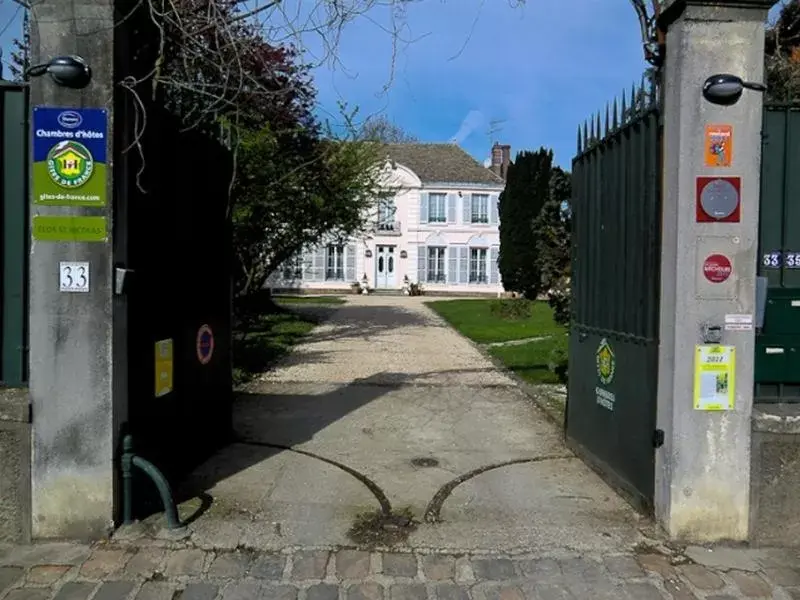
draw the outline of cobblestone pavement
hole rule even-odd
[[[281,553],[213,552],[190,548],[134,547],[104,544],[92,548],[68,544],[49,544],[0,550],[0,600],[218,600],[274,599],[279,600],[619,600],[697,599],[718,600],[765,598],[784,600],[800,599],[800,555],[787,550],[694,550],[695,556],[714,568],[692,561],[687,555],[648,551],[600,556],[488,556],[370,552],[346,549],[335,551],[307,549]]]

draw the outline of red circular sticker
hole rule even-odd
[[[719,254],[713,254],[706,258],[703,265],[703,273],[707,280],[713,283],[722,283],[728,279],[732,272],[732,266],[730,261],[726,256]]]
[[[213,332],[206,323],[199,328],[196,339],[196,350],[198,361],[204,365],[209,363],[213,355],[215,345]]]

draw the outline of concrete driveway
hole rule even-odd
[[[405,531],[403,519],[382,521],[379,534],[399,529],[411,534],[391,541],[402,547],[466,551],[509,552],[554,551],[603,552],[628,550],[638,540],[638,515],[563,445],[561,433],[512,381],[468,342],[439,319],[419,298],[354,296],[339,308],[283,364],[246,389],[235,404],[235,427],[238,440],[197,470],[183,489],[209,494],[210,508],[191,524],[194,542],[204,547],[247,547],[261,549],[353,545],[352,528],[365,513],[379,516],[411,514],[419,523],[414,531]],[[191,500],[182,507],[186,515],[197,508],[199,500]]]

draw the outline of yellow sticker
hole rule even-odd
[[[694,394],[694,410],[714,411],[733,410],[735,403],[735,347],[718,345],[697,345],[695,355]]]
[[[173,339],[165,339],[155,343],[155,397],[161,397],[166,395],[173,391]]]

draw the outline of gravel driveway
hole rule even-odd
[[[196,543],[213,547],[223,539],[250,547],[268,549],[304,546],[340,546],[354,543],[351,529],[363,514],[409,511],[420,524],[399,546],[457,551],[626,551],[637,539],[637,515],[562,444],[562,434],[530,401],[514,382],[423,304],[423,298],[354,296],[341,306],[285,362],[249,387],[235,404],[235,427],[239,440],[196,471],[191,484],[213,496],[212,508],[192,525]]]

